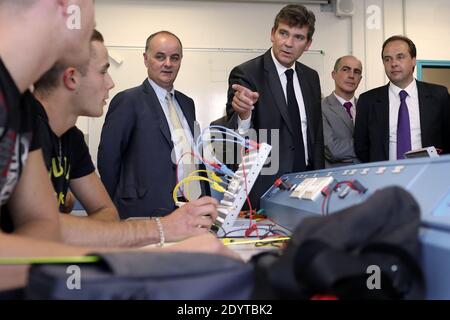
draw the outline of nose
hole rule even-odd
[[[285,42],[285,45],[288,47],[292,47],[293,45],[293,37],[289,36],[289,38],[288,36]]]
[[[170,58],[171,57],[167,57],[164,61],[164,66],[170,67],[172,66],[172,62]]]
[[[113,80],[112,79],[112,78],[108,72],[107,77],[107,89],[110,90],[115,87],[115,84]]]

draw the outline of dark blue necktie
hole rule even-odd
[[[295,173],[296,172],[305,171],[306,167],[305,160],[305,154],[302,131],[301,122],[301,118],[298,105],[295,94],[293,83],[293,69],[289,69],[285,71],[287,82],[286,88],[287,98],[287,102],[288,110],[291,122],[293,127],[294,137],[294,165],[293,169]]]
[[[397,132],[397,159],[404,159],[404,153],[405,153],[411,150],[411,141],[410,124],[408,108],[406,102],[406,97],[408,96],[407,91],[401,90],[399,94],[400,98],[400,106],[398,115]]]

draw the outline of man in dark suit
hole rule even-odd
[[[416,48],[414,44],[409,38],[402,36],[392,36],[384,42],[382,49],[382,56],[385,72],[390,81],[387,85],[371,90],[361,95],[357,105],[357,113],[354,136],[355,140],[355,151],[359,159],[364,162],[404,159],[404,152],[424,147],[433,146],[445,153],[450,153],[450,112],[449,95],[447,89],[442,86],[416,81],[412,75],[416,64]]]
[[[341,57],[337,59],[332,73],[332,77],[335,83],[335,88],[334,92],[322,100],[322,110],[324,139],[325,161],[326,167],[334,167],[352,164],[359,163],[354,151],[353,134],[357,100],[354,95],[362,78],[362,63],[356,58],[350,55]]]
[[[177,163],[181,162],[178,168],[178,178],[186,177],[192,171],[192,167],[185,166],[180,157],[191,149],[193,140],[195,120],[195,110],[193,100],[182,93],[174,90],[173,84],[177,76],[182,61],[182,44],[178,37],[168,31],[160,31],[147,38],[144,61],[148,71],[148,77],[142,85],[118,93],[111,102],[102,131],[98,155],[98,169],[105,187],[116,205],[122,218],[133,216],[155,216],[166,215],[175,209],[172,193],[177,181]],[[191,197],[195,191],[199,195],[199,182],[189,184],[197,189],[191,191]],[[191,156],[184,156],[185,159],[192,161]]]
[[[286,173],[324,168],[320,81],[317,72],[296,61],[310,47],[315,27],[315,16],[302,5],[287,5],[277,14],[271,33],[272,48],[262,55],[236,67],[230,72],[227,108],[228,126],[245,133],[250,127],[255,130],[260,142],[266,140],[264,130],[267,130],[267,142],[272,145],[271,164],[270,168],[264,168],[261,175],[256,182],[250,195],[253,204],[258,208],[261,195],[272,185],[276,178]]]

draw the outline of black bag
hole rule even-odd
[[[398,187],[390,187],[376,192],[363,203],[340,211],[331,215],[306,218],[297,227],[286,249],[280,257],[269,255],[262,255],[254,259],[257,271],[256,275],[257,279],[253,297],[258,299],[277,298],[291,299],[295,298],[314,299],[323,295],[340,299],[419,299],[424,297],[424,283],[419,261],[420,246],[418,236],[420,221],[420,210],[418,204],[409,193]],[[377,271],[380,271],[380,280],[376,282]]]
[[[253,287],[253,267],[235,259],[217,255],[196,253],[186,253],[125,252],[121,253],[109,253],[99,255],[102,262],[93,264],[79,264],[81,284],[79,289],[70,289],[67,282],[70,275],[66,272],[69,265],[63,264],[54,265],[48,264],[32,266],[29,273],[29,279],[25,292],[25,299],[76,299],[91,300],[122,299],[185,300],[248,299]]]

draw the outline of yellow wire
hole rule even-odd
[[[223,238],[222,241],[225,246],[232,245],[237,245],[257,243],[268,243],[272,242],[285,241],[290,239],[290,237],[280,237],[278,238],[272,238],[260,239],[240,240],[236,240],[232,238]]]
[[[211,170],[199,169],[201,170],[196,170],[190,173],[189,176],[193,176],[196,173],[200,173],[204,172],[208,174],[212,180],[216,181],[215,182],[221,183],[224,181],[219,177]]]
[[[175,187],[172,194],[174,202],[178,202],[177,198],[177,194],[178,190],[182,185],[186,183],[190,183],[192,181],[206,181],[210,183],[212,188],[217,191],[220,192],[225,192],[225,189],[219,185],[218,184],[218,183],[208,178],[200,176],[188,176],[180,181]],[[187,200],[190,201],[189,197]]]

